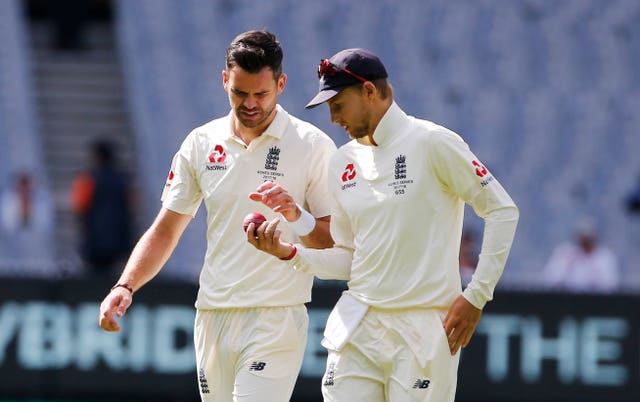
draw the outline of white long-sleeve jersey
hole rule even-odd
[[[492,299],[494,289],[503,271],[516,229],[519,213],[515,204],[497,180],[472,152],[460,136],[441,126],[406,115],[394,101],[373,133],[377,147],[354,140],[342,146],[331,160],[328,180],[335,203],[331,223],[331,232],[336,244],[333,249],[317,250],[301,248],[292,262],[296,269],[327,279],[348,279],[348,291],[363,303],[380,308],[402,308],[417,307],[446,309],[462,291],[459,270],[459,253],[465,201],[485,222],[483,244],[476,272],[464,292],[465,298],[478,308],[483,308],[486,302]]]

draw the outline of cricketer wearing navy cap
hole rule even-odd
[[[348,280],[348,290],[343,293],[327,320],[322,343],[328,352],[322,391],[325,402],[359,401],[454,402],[460,349],[468,345],[505,266],[519,217],[518,209],[503,187],[458,134],[433,122],[407,115],[393,99],[393,91],[381,61],[365,49],[346,49],[321,62],[319,69],[320,91],[306,107],[326,102],[332,123],[342,126],[351,139],[332,156],[328,168],[328,191],[334,199],[329,228],[335,244],[333,248],[313,249],[280,241],[276,219],[258,229],[259,237],[249,236],[247,240],[256,247],[280,258],[287,258],[292,269],[326,279]],[[463,292],[461,286],[459,259],[465,203],[485,222],[482,247],[475,273]]]
[[[306,106],[306,108],[312,108],[330,99],[348,87],[360,83],[388,77],[386,69],[378,57],[366,49],[358,48],[342,50],[329,59],[323,59],[318,67],[319,87],[319,92]]]

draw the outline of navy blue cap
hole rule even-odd
[[[347,87],[364,82],[388,77],[386,69],[378,57],[366,49],[357,48],[343,50],[337,53],[329,59],[322,60],[318,68],[319,84],[319,93],[304,107],[311,108],[325,102],[335,96]]]

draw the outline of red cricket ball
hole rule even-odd
[[[255,227],[256,230],[262,223],[266,221],[266,220],[265,216],[260,213],[256,212],[252,212],[245,216],[244,220],[243,221],[243,229],[246,233],[249,223],[254,223]],[[254,230],[254,235],[256,235],[255,231]]]

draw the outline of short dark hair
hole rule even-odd
[[[265,30],[251,30],[243,33],[237,36],[231,43],[227,49],[226,58],[226,65],[228,70],[237,65],[237,66],[250,73],[257,73],[265,67],[269,67],[274,72],[274,79],[279,78],[282,72],[282,65],[283,53],[279,42],[274,34]]]
[[[380,95],[381,99],[385,100],[386,99],[391,96],[392,96],[393,92],[392,86],[389,84],[387,79],[385,78],[380,78],[382,79],[378,79],[372,80],[372,82],[376,87]]]
[[[387,78],[382,78],[376,79],[370,81],[376,88],[380,97],[380,98],[384,100],[393,95],[393,89]],[[364,82],[360,82],[351,86],[359,89],[357,90],[362,90]]]

